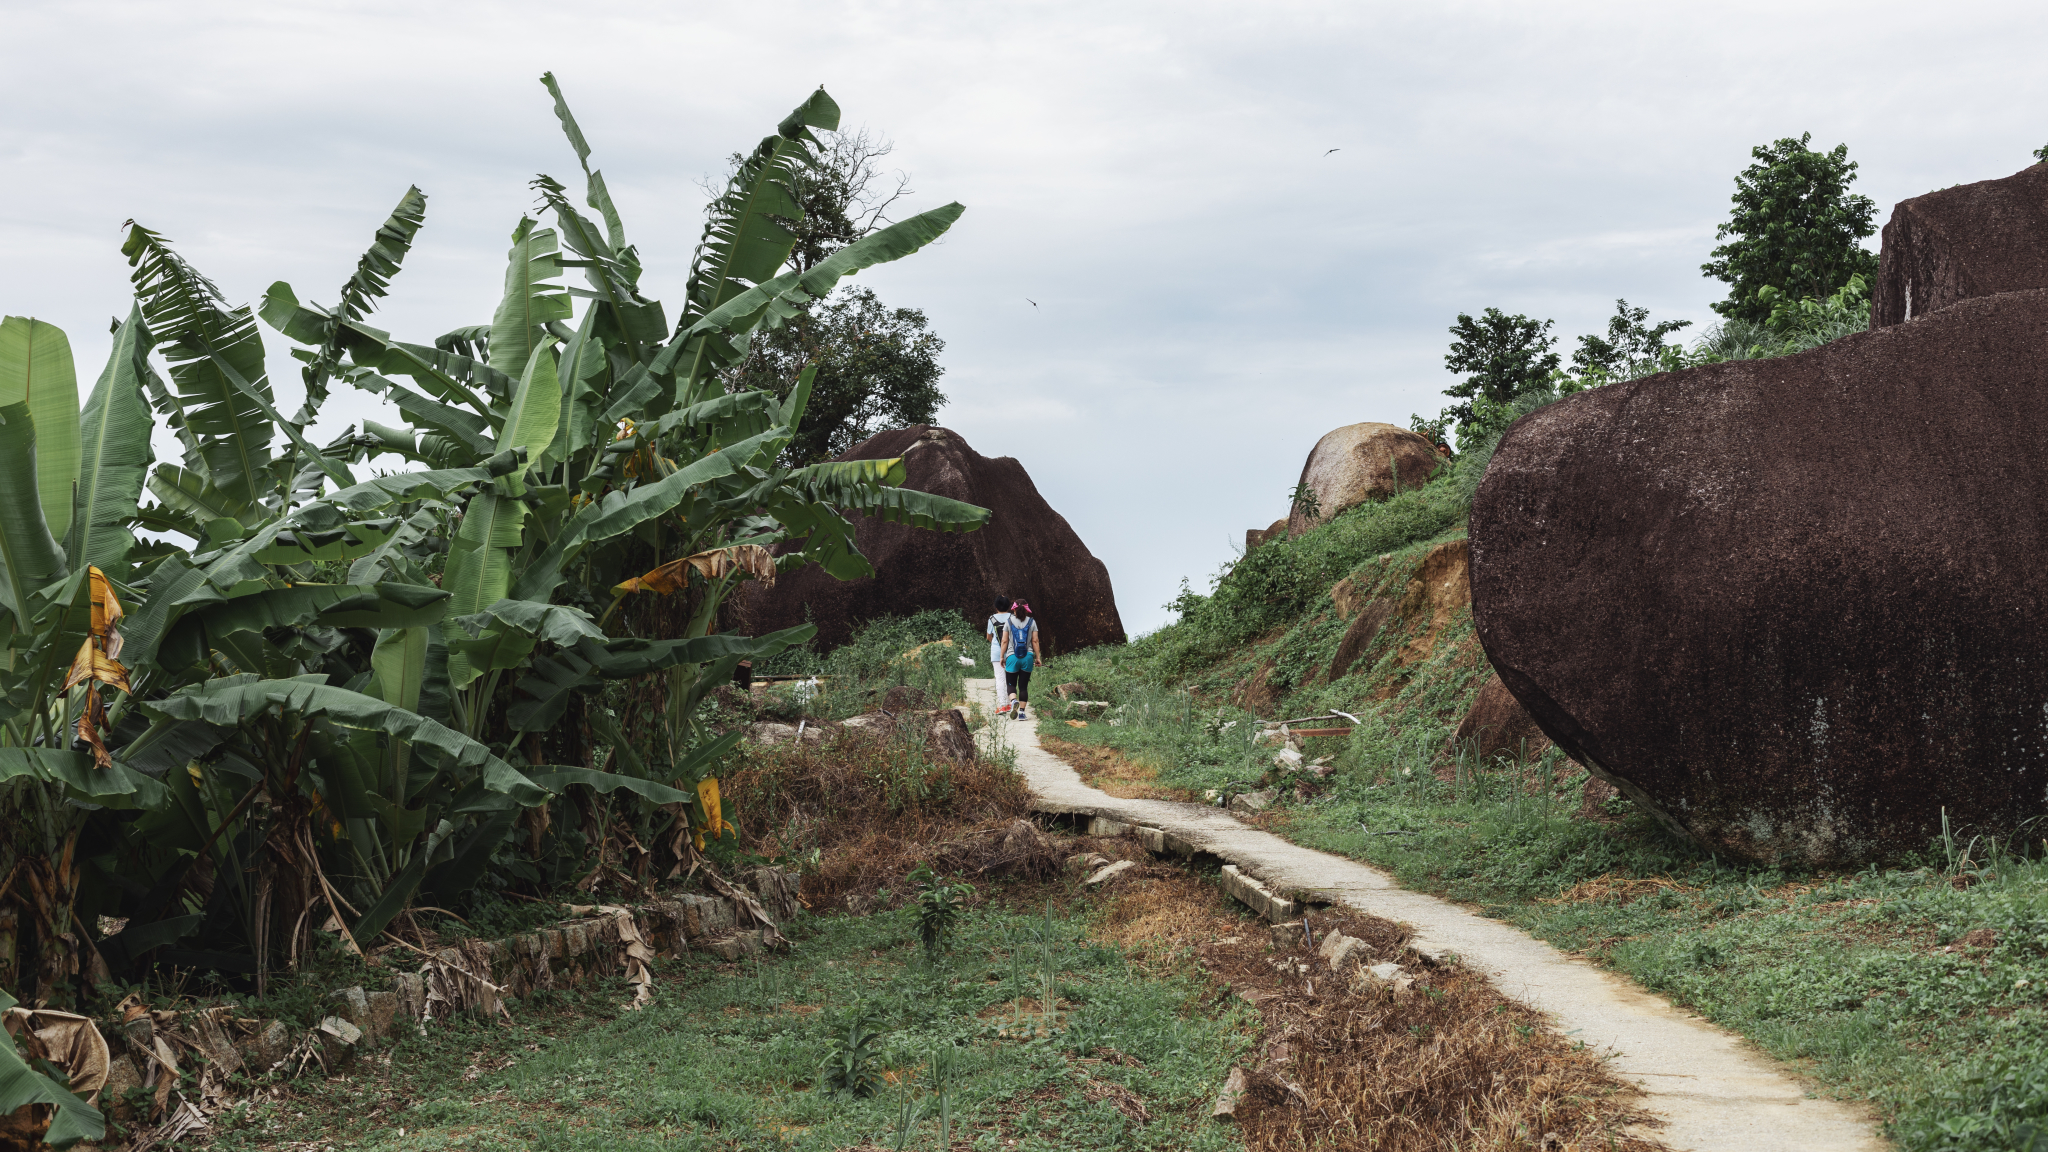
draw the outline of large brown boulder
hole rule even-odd
[[[1948,819],[1969,833],[2004,834],[2048,810],[2048,610],[2048,476],[2038,439],[2048,420],[2048,289],[1968,299],[1910,323],[1854,335],[1800,356],[1719,364],[1592,389],[1525,416],[1503,438],[1475,498],[1470,520],[1473,604],[1479,638],[1505,685],[1564,752],[1670,823],[1724,853],[1789,863],[1846,864],[1926,847]]]
[[[1945,189],[1898,203],[1883,230],[1880,268],[1872,299],[1872,328],[1887,326],[1930,314],[1965,299],[2002,292],[2048,288],[2048,164],[2037,164],[2014,175]]]
[[[1305,464],[1299,481],[1314,490],[1320,505],[1320,519],[1310,519],[1298,504],[1288,519],[1288,534],[1294,537],[1360,503],[1387,498],[1399,490],[1423,485],[1442,461],[1426,437],[1390,424],[1368,422],[1341,427],[1323,436],[1314,447]]]
[[[839,460],[905,458],[908,487],[991,508],[989,524],[969,533],[942,533],[864,517],[855,518],[857,547],[876,569],[875,578],[837,581],[815,565],[781,576],[770,590],[750,583],[741,602],[741,627],[754,636],[814,620],[821,649],[846,643],[856,623],[935,608],[963,616],[962,643],[981,644],[981,629],[997,593],[1029,601],[1039,621],[1045,655],[1126,640],[1106,566],[1093,556],[1065,519],[1046,503],[1017,459],[983,457],[950,429],[921,425],[879,434],[850,449]]]

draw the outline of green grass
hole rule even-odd
[[[934,1052],[953,1067],[947,1106],[953,1138],[981,1149],[1237,1148],[1233,1130],[1206,1120],[1206,1103],[1245,1044],[1245,1021],[1207,1001],[1191,972],[1155,974],[1132,965],[1121,951],[1088,942],[1085,922],[1058,909],[1021,914],[987,906],[962,913],[949,952],[928,962],[914,920],[903,912],[806,921],[794,952],[737,968],[701,961],[675,963],[659,973],[659,1002],[638,1012],[618,1010],[631,997],[623,987],[516,1003],[512,1027],[460,1019],[399,1044],[388,1068],[361,1067],[349,1081],[300,1081],[287,1096],[232,1115],[212,1147],[239,1151],[317,1139],[365,1149],[830,1149],[861,1145],[895,1149],[909,1113],[919,1114],[902,1147],[937,1148],[938,1102],[930,1086]],[[862,1099],[820,1089],[821,1062],[857,1013],[877,1032],[871,1068],[885,1079],[875,1095]],[[1142,1099],[1154,1120],[1141,1126],[1087,1091],[1087,1079],[1123,1085]],[[1102,1046],[1136,1057],[1140,1066],[1080,1060]],[[1050,986],[1061,1009],[1048,1020],[1034,1006]]]
[[[1400,708],[1359,706],[1364,724],[1349,739],[1311,741],[1308,755],[1335,755],[1338,770],[1327,793],[1305,803],[1283,798],[1281,831],[1293,841],[1385,867],[1406,886],[1467,903],[1569,951],[1581,952],[1793,1062],[1835,1095],[1868,1098],[1882,1109],[1901,1148],[1954,1152],[2048,1146],[2048,862],[1999,853],[1959,836],[1917,858],[1849,874],[1812,874],[1736,865],[1677,840],[1623,799],[1608,802],[1614,823],[1576,818],[1584,772],[1554,752],[1520,771],[1441,759],[1449,726],[1398,722]],[[1220,710],[1201,707],[1185,692],[1137,683],[1109,684],[1109,694],[1125,701],[1120,724],[1071,729],[1043,713],[1061,738],[1113,746],[1161,764],[1159,782],[1184,787],[1259,781],[1271,757],[1231,739],[1256,725],[1245,716],[1221,738],[1212,734]],[[1459,700],[1471,687],[1447,658],[1403,689],[1410,706]],[[1964,948],[1958,941],[1979,927],[1997,934],[1991,949]],[[1106,681],[1116,658],[1098,652],[1090,669]],[[1301,780],[1273,774],[1264,783]]]

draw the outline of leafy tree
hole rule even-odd
[[[1702,272],[1730,284],[1730,298],[1713,306],[1723,317],[1754,322],[1767,320],[1771,307],[1757,297],[1767,285],[1795,298],[1825,298],[1847,283],[1852,275],[1874,276],[1879,258],[1858,243],[1876,232],[1874,200],[1847,192],[1859,165],[1847,159],[1846,144],[1825,153],[1809,150],[1810,132],[1795,140],[1787,138],[1753,149],[1754,163],[1737,176],[1731,218],[1717,229],[1716,239],[1726,242],[1714,249]]]
[[[1549,334],[1554,322],[1536,321],[1524,315],[1506,315],[1496,308],[1487,308],[1478,320],[1461,312],[1449,332],[1455,337],[1444,360],[1449,371],[1472,374],[1445,391],[1445,395],[1466,401],[1446,408],[1445,413],[1465,423],[1472,419],[1478,399],[1504,404],[1523,392],[1547,386],[1560,364],[1560,357],[1551,350],[1557,339]]]
[[[1617,312],[1609,321],[1606,336],[1584,335],[1578,338],[1579,347],[1572,356],[1573,371],[1583,385],[1592,386],[1612,380],[1628,379],[1677,366],[1675,361],[1681,350],[1677,344],[1665,344],[1664,337],[1690,325],[1690,321],[1666,321],[1653,325],[1647,324],[1649,309],[1630,306],[1625,299],[1617,299]]]
[[[2031,154],[2040,162],[2048,162],[2048,145],[2045,145],[2041,148],[2036,150]]]
[[[774,330],[757,337],[730,384],[787,397],[807,365],[816,369],[808,406],[797,435],[785,452],[784,461],[793,466],[829,460],[877,432],[894,427],[931,422],[945,399],[937,384],[944,370],[937,361],[945,342],[930,330],[922,310],[886,307],[871,289],[852,287]]]

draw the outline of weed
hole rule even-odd
[[[928,958],[936,959],[952,934],[965,902],[973,893],[973,887],[965,883],[946,884],[928,865],[921,865],[907,876],[909,882],[917,886],[914,907],[921,940]]]
[[[864,1009],[856,1008],[849,1015],[842,1029],[829,1039],[820,1072],[820,1090],[861,1098],[873,1095],[881,1082],[879,1041],[881,1037],[873,1028]]]

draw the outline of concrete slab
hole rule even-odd
[[[1431,896],[1402,889],[1387,874],[1362,863],[1295,845],[1241,823],[1220,809],[1200,804],[1115,798],[1086,785],[1069,765],[1039,747],[1034,725],[997,718],[995,737],[1017,750],[1017,766],[1034,795],[1034,809],[1057,814],[1077,814],[1158,830],[1162,840],[1187,854],[1204,851],[1225,860],[1266,894],[1262,914],[1278,911],[1270,902],[1300,894],[1317,901],[1338,903],[1412,927],[1418,952],[1456,959],[1485,973],[1500,992],[1549,1015],[1558,1029],[1612,1055],[1611,1070],[1645,1090],[1645,1107],[1665,1123],[1648,1134],[1681,1152],[1877,1152],[1890,1147],[1867,1108],[1807,1096],[1807,1085],[1742,1038],[1674,1007],[1622,977],[1560,951],[1511,927]],[[967,687],[993,716],[993,680],[968,680]]]

